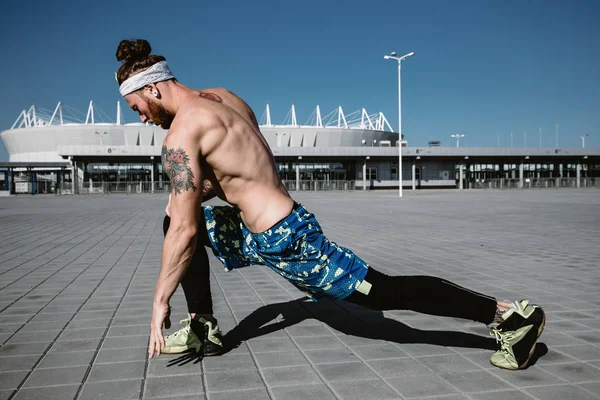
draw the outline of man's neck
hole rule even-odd
[[[195,95],[195,92],[191,89],[177,82],[173,82],[169,89],[171,101],[171,103],[167,109],[167,110],[175,115],[182,105],[187,101],[190,96]]]

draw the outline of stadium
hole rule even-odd
[[[274,124],[271,120],[270,108],[267,104],[260,120],[260,129],[271,147],[281,178],[289,190],[342,190],[399,189],[398,165],[401,161],[402,187],[414,190],[429,188],[503,188],[600,186],[600,149],[587,148],[507,147],[470,147],[440,146],[440,142],[429,142],[428,147],[410,147],[404,135],[401,142],[382,112],[370,114],[364,109],[345,114],[341,106],[323,116],[318,105],[305,124],[299,124],[293,104],[282,124]],[[168,180],[163,173],[160,161],[161,146],[167,131],[155,125],[140,123],[124,123],[120,103],[117,102],[116,118],[112,119],[90,102],[86,114],[59,103],[52,109],[30,108],[21,112],[10,129],[1,132],[0,136],[9,153],[9,162],[0,163],[0,190],[6,194],[31,193],[79,194],[123,192],[152,192],[169,190]],[[403,156],[399,158],[400,142]]]

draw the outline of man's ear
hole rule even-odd
[[[160,99],[160,92],[157,87],[156,84],[152,83],[143,88],[146,95],[147,96],[156,97],[154,98]]]

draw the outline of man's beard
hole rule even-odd
[[[160,126],[165,129],[169,129],[173,120],[175,116],[169,112],[161,105],[157,102],[155,102],[151,101],[147,101],[148,108],[151,115],[151,121],[155,124]]]

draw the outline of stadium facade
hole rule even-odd
[[[364,109],[345,115],[341,106],[323,117],[318,105],[305,125],[298,124],[294,105],[282,125],[272,124],[268,104],[259,127],[273,151],[281,178],[290,190],[354,189],[398,189],[399,146],[402,142],[402,187],[415,190],[424,188],[523,187],[590,186],[596,184],[596,177],[600,177],[600,149],[587,148],[485,147],[441,147],[435,141],[427,147],[411,147],[394,132],[383,113],[370,114]],[[10,157],[8,163],[0,163],[0,189],[12,193],[81,193],[125,191],[160,191],[168,189],[168,180],[163,173],[160,161],[161,145],[168,131],[154,125],[139,123],[123,123],[119,102],[116,122],[97,122],[98,112],[91,101],[85,118],[59,103],[54,110],[41,110],[33,106],[21,113],[11,128],[0,133]]]

